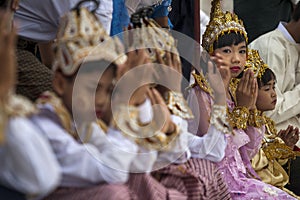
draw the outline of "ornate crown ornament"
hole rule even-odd
[[[95,9],[91,11],[79,6],[87,0],[85,0],[80,2],[69,12],[61,18],[57,39],[54,45],[55,59],[53,67],[53,70],[60,68],[65,75],[72,75],[76,72],[83,61],[89,61],[104,60],[118,64],[123,64],[126,60],[123,46],[117,38],[112,38],[108,35],[96,16],[94,15]],[[100,2],[93,0],[97,8]]]
[[[132,25],[127,28],[132,31],[125,31],[124,35],[125,45],[127,48],[132,47],[135,49],[143,48],[147,48],[150,58],[153,63],[157,61],[155,49],[160,54],[163,59],[166,52],[171,52],[175,54],[179,62],[180,60],[176,41],[174,38],[167,30],[162,28],[156,21],[149,17],[153,12],[153,7],[145,7],[140,9],[136,12],[131,15],[131,21]]]
[[[263,75],[266,69],[269,68],[267,64],[265,64],[263,60],[261,58],[259,54],[258,50],[250,49],[249,48],[247,54],[247,59],[245,68],[247,69],[249,68],[253,70],[255,78],[256,77],[261,78]]]
[[[220,0],[213,0],[211,4],[212,5],[211,10],[210,17],[210,21],[203,36],[202,42],[202,46],[207,52],[212,53],[214,49],[213,48],[213,43],[218,40],[218,39],[220,35],[224,35],[226,33],[233,32],[242,34],[245,38],[247,43],[248,41],[247,33],[246,31],[243,24],[242,20],[240,20],[236,14],[228,12],[224,13],[222,12],[221,7]]]

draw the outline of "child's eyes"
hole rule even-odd
[[[231,53],[231,50],[229,49],[224,49],[223,52],[226,53]]]
[[[246,50],[240,50],[241,55],[242,54],[246,54]]]

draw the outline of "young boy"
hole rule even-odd
[[[96,115],[100,116],[102,115],[102,103],[96,103],[96,114],[94,109],[95,101],[95,91],[105,87],[98,82],[105,67],[112,68],[119,67],[122,62],[123,55],[121,47],[117,41],[110,38],[106,35],[105,31],[92,13],[83,8],[75,8],[62,19],[55,48],[56,61],[54,67],[54,75],[53,86],[55,93],[46,92],[38,99],[38,105],[41,112],[32,119],[35,124],[41,129],[50,142],[61,167],[63,177],[60,185],[60,189],[48,197],[50,199],[63,199],[67,198],[90,199],[98,199],[100,195],[104,199],[130,199],[130,193],[125,185],[119,185],[127,181],[131,164],[136,155],[138,148],[135,144],[124,137],[119,130],[115,126],[110,127],[106,134],[96,123]],[[139,63],[133,63],[130,67],[123,65],[123,73],[136,64],[147,62],[147,58],[142,51],[138,51],[136,58]],[[132,105],[140,105],[143,101],[138,95],[131,100]],[[124,102],[120,94],[118,101]]]
[[[289,126],[286,130],[282,130],[277,133],[274,121],[270,118],[264,115],[264,111],[269,111],[274,109],[276,105],[277,97],[275,89],[276,79],[275,75],[271,69],[263,61],[260,57],[258,51],[250,49],[248,53],[248,58],[246,66],[253,69],[257,77],[258,85],[258,95],[256,103],[256,107],[261,113],[266,127],[263,141],[259,152],[252,159],[252,165],[255,170],[263,182],[273,185],[285,191],[299,199],[295,194],[283,187],[289,182],[289,176],[282,166],[286,164],[288,160],[296,157],[297,153],[292,151],[299,138],[299,129]]]

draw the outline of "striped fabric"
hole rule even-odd
[[[189,161],[183,164],[179,165],[171,165],[167,167],[157,171],[152,174],[159,179],[160,183],[169,189],[174,189],[187,196],[189,200],[193,200],[206,199],[213,200],[215,199],[220,200],[224,200],[231,199],[226,183],[224,182],[220,173],[216,167],[215,164],[207,160],[197,159],[190,159]]]
[[[144,174],[131,174],[129,180],[127,184],[131,191],[135,194],[137,199],[140,200],[140,199],[145,200],[165,200],[170,199],[170,200],[174,199],[179,200],[184,200],[188,197],[173,189],[168,189],[161,184],[150,175]]]
[[[125,185],[112,185],[104,184],[106,185],[101,185],[92,187],[84,188],[60,188],[58,189],[43,200],[128,200],[135,199],[129,190]]]

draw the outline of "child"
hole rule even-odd
[[[208,133],[205,137],[201,138],[197,136],[190,134],[187,129],[187,121],[191,116],[188,108],[181,92],[181,66],[176,46],[173,37],[167,33],[151,20],[144,19],[136,21],[142,21],[141,28],[136,30],[144,34],[141,35],[137,34],[137,42],[140,36],[143,38],[149,38],[149,40],[142,40],[143,44],[134,44],[137,46],[144,45],[147,47],[153,47],[154,49],[151,59],[160,65],[155,65],[155,71],[158,72],[155,80],[157,84],[155,88],[159,91],[156,98],[152,98],[150,92],[150,98],[152,102],[162,96],[165,97],[165,102],[159,105],[163,106],[167,106],[168,110],[167,115],[171,115],[171,119],[177,126],[179,132],[178,137],[174,138],[177,144],[181,144],[188,141],[188,145],[172,146],[169,151],[162,148],[158,150],[158,158],[156,163],[164,162],[170,165],[162,165],[160,168],[154,167],[159,170],[153,172],[152,175],[158,179],[169,191],[176,190],[190,199],[207,199],[212,198],[229,199],[230,197],[227,188],[219,172],[212,161],[218,161],[223,158],[226,145],[224,134],[227,130],[225,116],[226,110],[224,106],[215,106],[214,111]],[[212,66],[210,66],[211,76],[218,75],[212,73]],[[221,77],[214,77],[218,80],[222,81]],[[180,152],[181,149],[186,149],[186,152]],[[225,104],[225,95],[222,102]],[[150,40],[150,38],[155,38],[155,41]]]
[[[252,165],[255,170],[263,182],[273,185],[285,191],[299,199],[295,194],[283,187],[289,182],[289,176],[282,166],[288,162],[288,160],[296,157],[297,153],[292,151],[299,138],[299,130],[290,126],[285,130],[282,130],[278,133],[277,133],[274,122],[271,118],[266,117],[264,114],[265,111],[269,111],[274,109],[276,104],[277,98],[275,89],[276,79],[275,75],[271,69],[261,59],[257,50],[249,50],[248,55],[248,60],[246,66],[252,68],[257,77],[258,85],[258,95],[256,103],[256,108],[260,111],[265,123],[266,129],[260,150],[252,159]]]
[[[25,199],[25,196],[32,197],[36,197],[40,198],[55,189],[59,182],[61,177],[59,166],[48,142],[42,137],[40,132],[28,118],[36,112],[36,108],[25,98],[14,94],[13,90],[15,82],[15,38],[16,30],[14,27],[11,32],[11,25],[8,11],[0,11],[0,57],[1,61],[0,108],[0,160],[1,164],[0,169],[0,197],[6,199]]]
[[[252,71],[248,70],[244,73],[234,93],[230,90],[229,84],[230,79],[238,77],[243,70],[246,62],[247,42],[247,34],[242,23],[237,16],[229,12],[225,13],[221,12],[220,0],[213,0],[210,18],[210,22],[203,36],[202,47],[209,53],[216,64],[222,76],[227,99],[228,111],[228,115],[231,125],[234,129],[232,133],[226,135],[227,141],[227,146],[225,152],[225,158],[217,164],[229,188],[232,199],[268,199],[272,198],[289,199],[294,199],[286,193],[276,188],[266,184],[256,179],[257,175],[251,166],[250,158],[254,156],[259,148],[262,137],[261,130],[262,124],[259,124],[259,121],[252,121],[248,122],[249,115],[256,115],[255,105],[257,93],[257,84]],[[204,81],[198,82],[199,89],[204,88],[208,92],[209,85],[203,85]],[[211,104],[206,104],[208,110],[207,112],[208,116],[200,121],[206,123],[205,121],[209,116]],[[205,103],[212,103],[211,96],[206,96]],[[198,80],[206,79],[200,76]]]
[[[126,139],[117,128],[111,125],[106,134],[96,123],[96,117],[94,109],[95,101],[94,92],[104,87],[109,91],[109,87],[98,84],[103,69],[109,63],[108,69],[113,68],[123,63],[124,54],[122,52],[122,48],[117,41],[110,38],[94,15],[84,8],[77,7],[62,18],[54,50],[56,59],[54,67],[54,75],[53,86],[55,93],[46,92],[39,98],[38,105],[40,109],[40,113],[32,118],[33,121],[43,132],[50,142],[61,167],[63,177],[60,184],[60,188],[48,197],[48,199],[99,199],[99,196],[104,199],[130,199],[131,195],[127,187],[121,184],[126,182],[128,178],[128,173],[132,162],[138,149],[137,145]],[[138,61],[142,64],[148,60],[144,53],[139,51],[136,56]],[[96,104],[96,115],[101,116],[103,111],[102,102]],[[138,105],[143,101],[138,96],[134,96],[131,101],[132,105]],[[128,66],[123,66],[123,74],[129,69]],[[125,102],[121,95],[119,95],[119,102]]]

